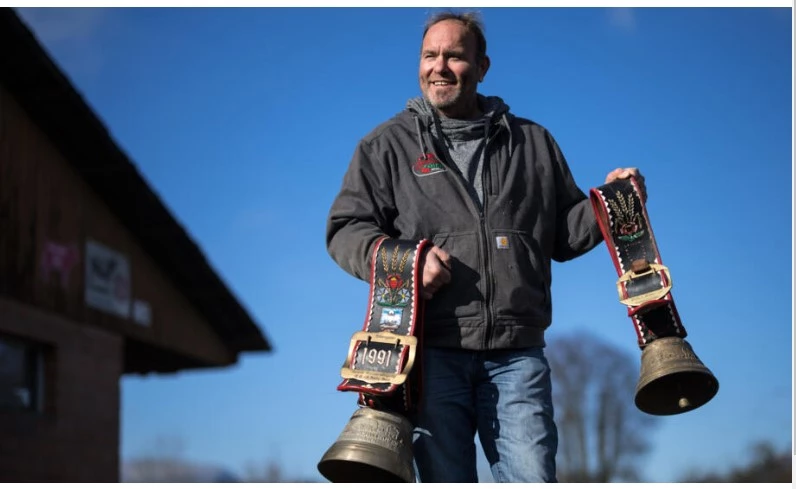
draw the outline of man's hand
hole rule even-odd
[[[436,246],[432,246],[431,248],[427,249],[421,261],[422,273],[422,281],[420,291],[421,297],[426,300],[430,300],[440,287],[450,282],[451,278],[451,257],[447,252]]]
[[[632,177],[634,177],[638,185],[642,200],[642,202],[646,203],[647,197],[645,182],[644,178],[637,168],[617,168],[609,173],[606,178],[605,183],[607,184],[619,179],[626,179]]]

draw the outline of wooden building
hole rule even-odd
[[[107,130],[12,9],[0,8],[0,482],[115,482],[119,479],[120,377],[126,374],[165,373],[189,369],[222,367],[235,364],[242,352],[266,352],[272,349],[262,331],[210,266],[200,250],[108,134]]]

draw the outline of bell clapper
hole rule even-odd
[[[678,406],[681,410],[685,410],[691,407],[691,403],[687,396],[683,393],[684,389],[682,384],[678,382],[677,386],[678,396],[679,398],[678,402]]]

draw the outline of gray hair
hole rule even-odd
[[[466,30],[474,36],[476,40],[477,58],[482,60],[486,55],[486,39],[484,35],[484,26],[479,13],[474,11],[463,12],[459,13],[449,10],[436,13],[429,17],[425,24],[423,34],[423,40],[429,29],[434,25],[440,22],[448,20],[454,20],[463,24]]]

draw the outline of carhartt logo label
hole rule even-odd
[[[413,173],[417,176],[426,176],[447,171],[445,167],[437,158],[433,153],[427,153],[418,158],[413,167]]]
[[[508,237],[506,236],[497,236],[496,239],[497,248],[500,249],[510,249]]]

